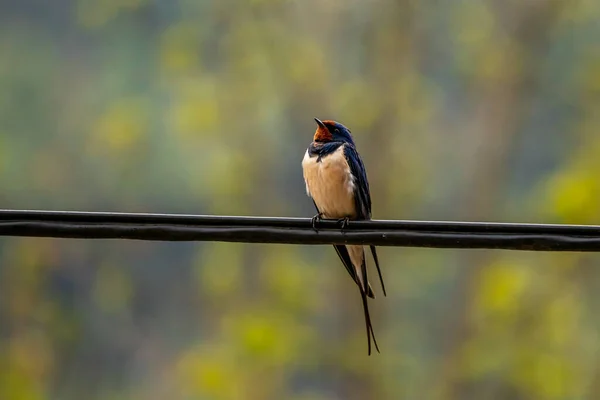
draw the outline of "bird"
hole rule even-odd
[[[366,170],[354,142],[350,129],[336,121],[314,118],[317,124],[313,139],[307,149],[302,162],[303,175],[306,186],[306,193],[312,200],[318,213],[312,218],[313,229],[321,219],[334,219],[341,222],[342,230],[346,228],[350,220],[371,220],[371,199]],[[352,279],[359,289],[361,296],[367,334],[368,348],[368,355],[371,355],[371,337],[377,352],[380,352],[373,330],[366,297],[374,299],[375,295],[368,279],[365,251],[363,245],[334,245],[337,254]],[[375,246],[371,245],[370,249],[377,269],[384,296],[387,296]]]

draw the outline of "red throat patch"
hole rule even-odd
[[[313,140],[316,142],[327,142],[332,140],[333,138],[331,134],[328,129],[319,126],[316,130],[314,136]]]
[[[322,127],[318,126],[315,132],[313,140],[317,142],[327,142],[332,140],[333,139],[332,135],[327,128]],[[324,125],[329,126],[335,124],[333,121],[325,120],[323,121],[322,121]]]

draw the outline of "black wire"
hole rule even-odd
[[[237,226],[265,226],[299,228],[306,228],[312,226],[310,218],[291,218],[269,217],[170,214],[140,213],[98,212],[64,211],[20,210],[12,210],[0,209],[0,221],[38,221],[71,222],[132,223],[186,225]],[[600,235],[600,226],[589,225],[543,224],[515,223],[470,222],[438,221],[392,220],[372,220],[370,221],[349,221],[347,229],[352,230],[399,229],[405,230],[428,231],[474,232],[513,233],[562,233],[574,235]],[[339,228],[339,223],[335,221],[323,220],[318,225],[324,228]]]
[[[264,243],[313,244],[371,244],[381,246],[396,246],[454,248],[477,248],[545,251],[600,251],[600,226],[580,225],[512,224],[502,223],[418,221],[351,221],[342,233],[337,222],[324,220],[317,224],[318,231],[313,230],[310,218],[237,217],[229,216],[208,216],[161,214],[140,214],[93,212],[0,210],[0,236],[17,236],[94,239],[126,239],[176,241],[212,241]]]

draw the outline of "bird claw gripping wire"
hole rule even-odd
[[[322,220],[323,214],[319,212],[314,216],[313,216],[311,220],[312,228],[316,231],[318,231],[317,227],[316,229],[316,224]]]
[[[349,217],[345,217],[345,218],[338,219],[338,222],[341,223],[341,230],[345,230],[347,227],[350,219]]]

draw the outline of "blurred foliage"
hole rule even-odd
[[[0,207],[242,215],[313,216],[314,210],[305,192],[299,163],[315,128],[312,117],[335,119],[350,127],[368,168],[376,218],[520,221],[559,223],[600,223],[600,51],[600,1],[588,0],[414,2],[382,0],[376,2],[263,0],[245,1],[86,0],[42,2],[12,0],[0,6]],[[599,399],[600,260],[599,255],[385,248],[380,251],[389,294],[370,303],[382,355],[367,356],[359,296],[330,247],[204,243],[161,243],[4,238],[0,240],[0,399],[21,400],[69,399],[411,399]]]

